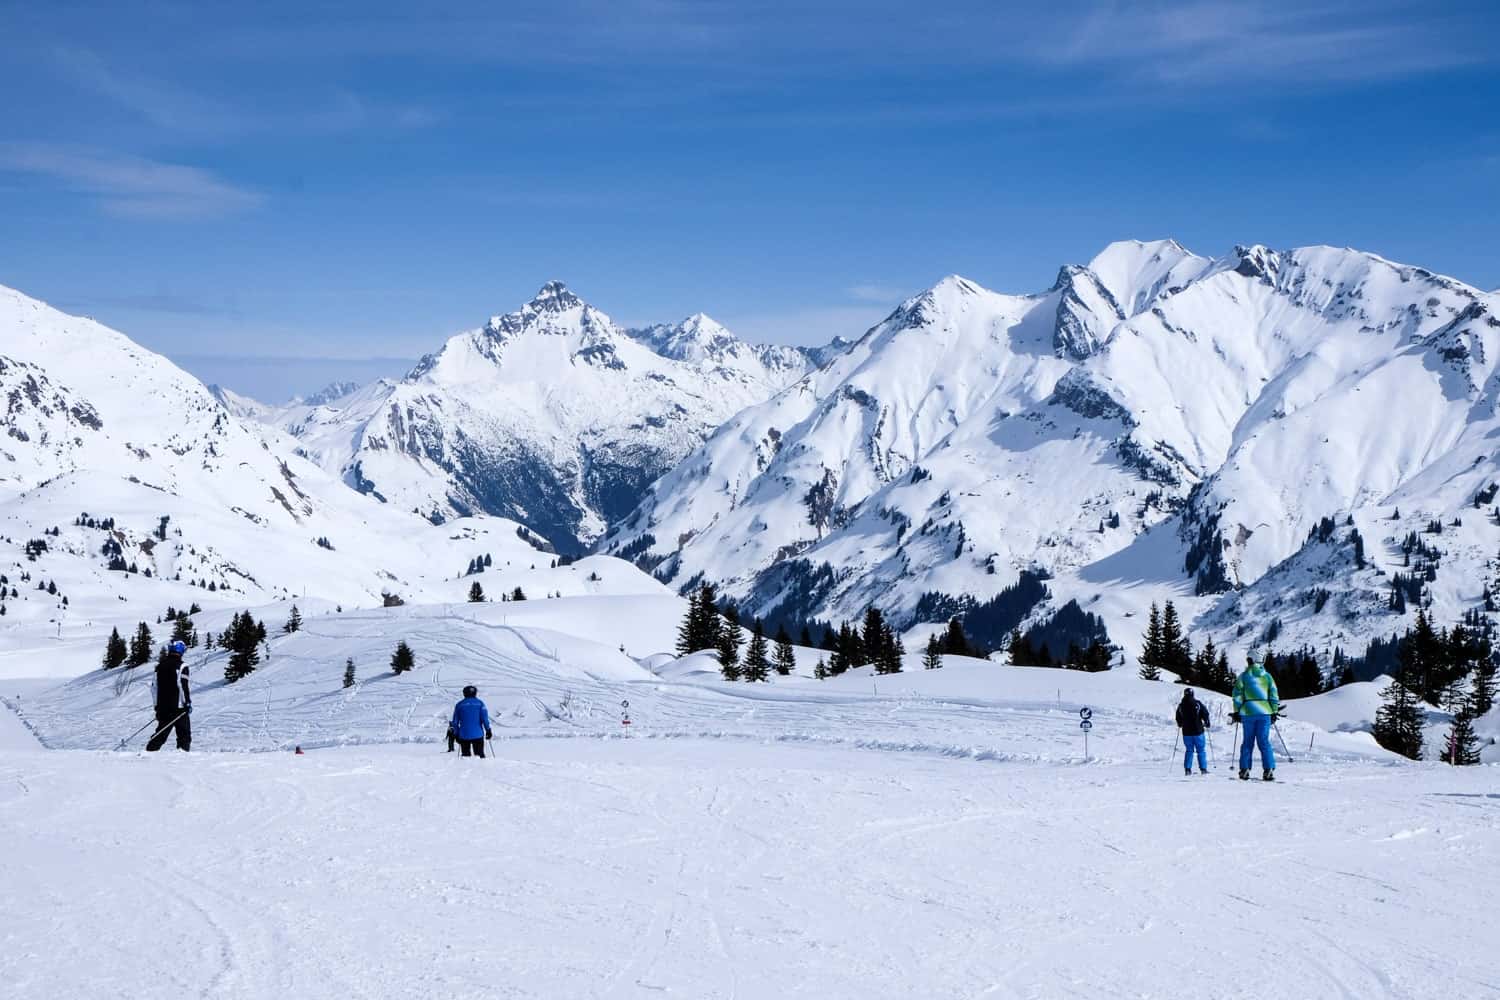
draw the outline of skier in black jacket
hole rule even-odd
[[[1210,727],[1210,717],[1206,706],[1196,700],[1192,688],[1184,690],[1184,695],[1176,710],[1176,721],[1182,733],[1185,748],[1184,763],[1185,775],[1192,775],[1192,757],[1196,751],[1200,773],[1207,774],[1205,731]]]
[[[163,747],[170,731],[175,730],[177,748],[184,751],[190,750],[191,735],[190,726],[191,700],[188,679],[188,670],[181,658],[187,647],[182,641],[174,641],[159,659],[155,669],[155,685],[156,689],[155,712],[159,730],[147,743],[146,750],[155,752]]]

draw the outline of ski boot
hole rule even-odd
[[[1239,779],[1243,781],[1249,780],[1250,774],[1249,769],[1240,769],[1239,774]]]
[[[1271,782],[1275,780],[1273,770],[1268,769],[1263,772],[1263,781]]]
[[[1189,766],[1189,768],[1185,768],[1185,776],[1192,776],[1192,770]]]
[[[1206,775],[1209,773],[1207,769],[1200,768],[1199,772],[1201,776],[1202,775]]]

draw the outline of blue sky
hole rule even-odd
[[[524,302],[545,279],[558,277],[623,323],[666,322],[703,309],[747,337],[807,343],[860,332],[901,298],[954,271],[1006,292],[1044,289],[1063,263],[1085,262],[1111,239],[1173,237],[1201,253],[1222,254],[1238,242],[1350,245],[1500,288],[1500,5],[1373,2],[1015,3],[746,3],[637,0],[430,4],[422,14],[379,4],[0,3],[0,283],[108,322],[208,378],[274,398],[330,378],[393,371],[454,333]]]

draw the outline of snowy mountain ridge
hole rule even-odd
[[[1363,534],[1380,590],[1403,568],[1399,538],[1439,520],[1448,525],[1441,571],[1426,587],[1440,614],[1454,616],[1479,601],[1485,559],[1500,547],[1500,532],[1471,508],[1500,472],[1486,434],[1500,434],[1494,366],[1500,339],[1496,297],[1429,271],[1349,249],[1240,247],[1223,259],[1199,257],[1172,241],[1113,243],[1086,265],[1064,267],[1051,290],[1033,295],[1003,295],[955,275],[907,301],[838,358],[767,401],[738,414],[652,487],[649,497],[602,541],[601,550],[631,556],[675,587],[710,580],[757,612],[849,619],[873,602],[907,622],[949,613],[998,593],[1024,569],[1047,573],[1053,598],[1037,615],[1074,596],[1128,646],[1137,641],[1144,602],[1172,598],[1218,630],[1215,639],[1246,647],[1277,617],[1280,642],[1362,649],[1363,639],[1401,627],[1402,618],[1354,599],[1301,607],[1292,590],[1370,588],[1322,562],[1265,593],[1250,631],[1231,608],[1302,548],[1324,517]]]
[[[577,552],[637,503],[647,486],[735,412],[798,380],[814,366],[811,353],[795,348],[747,345],[702,313],[677,324],[627,332],[559,281],[549,281],[523,306],[449,339],[442,349],[423,358],[403,380],[376,382],[329,404],[309,403],[277,414],[270,422],[299,441],[301,452],[360,491],[436,522],[479,512],[509,517],[528,525],[562,551]]]

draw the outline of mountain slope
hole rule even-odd
[[[552,557],[512,521],[479,518],[442,526],[363,496],[292,452],[288,438],[235,417],[196,379],[111,329],[62,313],[9,289],[0,289],[0,387],[6,405],[0,416],[0,573],[7,581],[0,657],[44,633],[51,640],[86,642],[92,659],[110,624],[157,618],[167,606],[244,607],[306,596],[318,605],[380,606],[384,591],[412,599],[463,601],[471,581],[462,575],[476,557],[490,555],[491,568],[479,578],[495,595],[521,584],[534,593],[589,590],[573,567],[551,570]],[[600,569],[599,586],[661,589],[624,564],[606,560],[622,570]],[[49,659],[71,656],[59,644]]]
[[[1239,248],[1227,259],[1209,260],[1165,242],[1113,244],[1086,266],[1064,268],[1051,291],[1031,296],[1000,296],[956,277],[909,301],[827,367],[737,416],[655,485],[649,497],[604,540],[602,550],[632,556],[679,588],[706,578],[759,611],[852,618],[873,602],[908,622],[939,617],[997,593],[1025,568],[1047,572],[1054,598],[1097,602],[1117,639],[1134,642],[1140,625],[1126,620],[1152,598],[1177,597],[1192,611],[1233,600],[1211,595],[1253,585],[1296,552],[1325,516],[1367,525],[1403,509],[1402,533],[1436,518],[1449,522],[1500,474],[1486,435],[1496,433],[1494,363],[1500,340],[1494,297],[1450,279],[1352,250]],[[1500,535],[1469,520],[1431,589],[1451,615],[1478,599],[1479,552],[1500,545]],[[1400,624],[1382,612],[1308,625],[1306,641],[1345,643]],[[1229,641],[1246,642],[1222,617],[1209,618]]]

